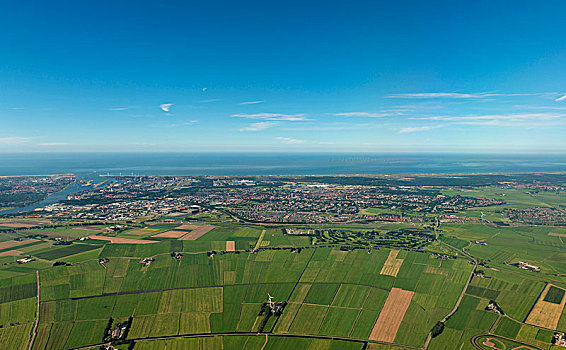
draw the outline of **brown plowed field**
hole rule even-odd
[[[187,232],[185,231],[178,231],[173,230],[169,231],[154,235],[151,237],[170,238],[179,238],[187,234]]]
[[[215,226],[209,225],[194,225],[186,224],[176,228],[177,229],[190,229],[194,230],[190,232],[178,239],[181,240],[195,240],[199,238],[208,232],[215,228]]]
[[[226,241],[226,251],[230,251],[231,252],[235,251],[235,241]]]
[[[26,239],[28,240],[20,241],[16,241],[12,240],[3,242],[0,242],[0,250],[1,250],[18,246],[31,243],[38,241],[37,239]]]
[[[7,256],[14,256],[23,254],[23,252],[18,250],[10,250],[8,251],[0,252],[0,257]]]
[[[397,288],[392,288],[381,311],[369,337],[370,340],[373,340],[387,342],[393,342],[395,338],[400,325],[409,306],[414,292],[404,290]]]

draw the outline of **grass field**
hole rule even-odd
[[[61,248],[55,248],[58,246],[53,246],[47,250],[41,251],[32,255],[41,259],[50,260],[55,260],[60,259],[67,256],[85,252],[91,250],[100,248],[101,247],[96,245],[82,244],[72,244],[74,245],[64,246]]]
[[[156,243],[135,244],[94,241],[63,246],[52,246],[54,241],[43,240],[21,248],[39,260],[24,265],[14,264],[14,257],[0,257],[0,322],[7,337],[15,336],[13,332],[26,330],[27,337],[35,319],[36,284],[35,269],[40,271],[40,317],[34,349],[64,349],[100,343],[109,318],[122,321],[134,317],[127,339],[171,336],[175,339],[136,341],[135,349],[189,348],[262,349],[266,336],[241,336],[182,338],[187,335],[227,332],[257,332],[263,319],[259,313],[269,293],[278,302],[287,301],[282,316],[270,318],[264,329],[271,332],[264,349],[286,349],[290,347],[320,349],[360,349],[364,344],[326,339],[285,338],[280,335],[303,335],[381,340],[418,348],[423,345],[432,326],[452,310],[474,266],[459,253],[442,245],[455,258],[439,259],[429,251],[381,248],[348,250],[337,247],[312,247],[308,237],[294,237],[283,234],[281,229],[228,223],[215,223],[212,229],[194,240],[177,240],[195,228],[179,226],[181,221],[168,225],[138,226],[117,235],[119,239],[147,242],[158,234]],[[429,349],[471,349],[470,339],[477,334],[493,333],[533,345],[548,344],[549,332],[538,332],[536,328],[520,324],[484,310],[489,300],[495,300],[509,316],[524,321],[532,308],[535,315],[540,302],[560,307],[565,298],[562,277],[554,274],[566,270],[560,237],[548,233],[562,233],[557,227],[498,227],[476,224],[442,224],[442,241],[487,261],[488,267],[480,267],[489,278],[473,278],[456,312],[445,324],[444,332],[431,341]],[[541,265],[541,274],[524,271],[505,264],[520,259]],[[344,225],[344,229],[378,229],[386,231],[411,225],[378,224],[372,225]],[[552,314],[553,329],[566,330],[566,316],[562,308]],[[557,281],[542,294],[546,284],[540,276],[550,277]],[[265,229],[258,253],[245,252],[254,248]],[[147,266],[138,262],[147,256],[156,259]],[[281,248],[292,246],[305,247],[299,253]],[[484,239],[488,246],[479,246],[469,241]],[[171,252],[180,252],[183,256],[178,260],[171,256]],[[68,265],[52,266],[54,261],[66,261]],[[396,348],[371,345],[367,349]],[[98,257],[108,258],[107,263],[98,263]],[[223,253],[212,256],[207,255],[211,250]],[[411,297],[395,299],[398,293]]]

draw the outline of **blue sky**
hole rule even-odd
[[[566,152],[566,3],[562,1],[360,1],[256,1],[91,1],[56,1],[10,2],[0,0],[0,152],[143,151],[409,152]]]

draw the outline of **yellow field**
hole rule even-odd
[[[402,259],[397,259],[397,256],[399,252],[399,250],[391,250],[387,259],[384,264],[380,273],[380,274],[385,275],[387,275],[396,277],[402,264],[404,260]]]
[[[413,291],[408,291],[397,288],[392,288],[381,311],[369,337],[370,340],[373,340],[387,342],[393,342],[395,338],[400,325],[409,306],[414,293]]]
[[[566,303],[566,297],[562,299],[562,303],[558,304],[553,303],[544,301],[545,296],[552,285],[548,284],[545,288],[543,292],[526,319],[526,323],[554,330],[557,329],[558,323],[562,313],[562,311]]]

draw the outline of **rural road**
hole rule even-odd
[[[36,270],[37,288],[37,302],[36,317],[34,325],[32,332],[32,334],[28,348],[28,350],[31,350],[36,336],[36,333],[39,320],[40,312],[40,283],[39,272],[40,271]]]
[[[265,335],[273,337],[294,338],[322,339],[331,340],[339,340],[360,343],[364,345],[362,350],[366,349],[368,343],[372,343],[386,345],[392,345],[408,349],[422,349],[419,347],[402,344],[373,341],[365,339],[354,338],[335,336],[316,335],[298,334],[257,333],[258,332],[225,332],[223,333],[212,333],[190,334],[168,336],[156,337],[134,338],[130,340],[134,341],[155,340],[162,340],[186,338],[212,337],[219,336],[252,336]],[[74,350],[90,349],[99,347],[107,343],[100,343],[87,346],[69,349]]]
[[[475,272],[478,265],[478,261],[475,258],[459,249],[441,241],[438,241],[442,244],[452,249],[457,251],[465,256],[469,257],[474,262],[474,266],[466,283],[455,305],[451,312],[444,317],[440,322],[444,322],[443,323],[457,311],[465,293],[473,277],[474,272]],[[428,349],[429,344],[432,338],[432,330],[430,331],[424,344],[423,349]]]

